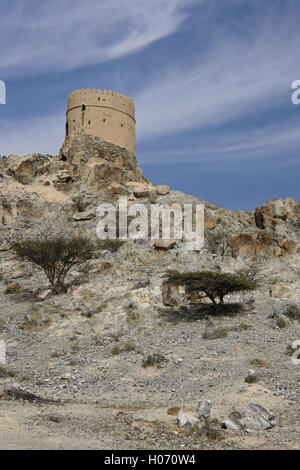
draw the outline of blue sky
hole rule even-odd
[[[156,184],[162,183],[232,209],[250,210],[274,197],[293,197],[299,201],[299,179],[300,107],[291,103],[292,82],[300,79],[300,0],[125,0],[84,0],[53,0],[49,2],[33,0],[1,0],[0,35],[1,54],[0,77],[7,84],[7,105],[0,105],[0,155],[41,152],[56,155],[63,141],[67,95],[75,89],[86,88],[111,89],[134,99],[136,106],[137,128],[137,157],[146,177]]]

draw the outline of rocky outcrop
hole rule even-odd
[[[267,206],[261,206],[256,208],[255,213],[255,222],[257,227],[262,230],[271,228],[274,229],[276,225],[276,222],[273,216],[271,209]]]
[[[99,138],[83,134],[66,138],[59,155],[60,160],[66,162],[72,166],[75,182],[79,184],[87,184],[90,188],[93,187],[103,189],[108,189],[113,183],[117,183],[125,185],[128,181],[134,181],[143,183],[147,183],[146,178],[142,175],[142,171],[138,166],[135,153]]]

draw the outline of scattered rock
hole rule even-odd
[[[278,284],[274,284],[271,286],[270,293],[271,297],[280,298],[289,298],[292,294],[293,290],[291,286],[277,283]]]
[[[164,196],[165,195],[169,194],[170,190],[170,187],[166,185],[158,185],[156,189],[157,190],[157,194],[160,195]]]
[[[81,221],[90,220],[96,217],[96,210],[97,209],[93,208],[83,212],[78,212],[73,215],[73,219],[76,221]]]
[[[52,290],[50,289],[48,289],[38,293],[36,299],[38,302],[42,302],[50,298],[52,294]]]
[[[146,183],[136,182],[127,182],[126,185],[127,189],[134,194],[135,197],[140,198],[150,197],[155,195],[156,191],[155,187],[151,185]]]
[[[222,426],[228,429],[235,430],[261,430],[268,429],[273,427],[277,424],[275,418],[274,414],[269,411],[269,410],[258,404],[249,404],[247,408],[243,412],[235,411],[230,414],[229,417],[222,422]]]
[[[176,241],[174,240],[164,240],[160,239],[159,241],[154,242],[154,245],[155,249],[160,250],[166,251],[171,249],[175,247],[176,245]]]
[[[4,291],[4,293],[8,295],[13,294],[20,290],[21,288],[19,283],[10,283],[12,284],[7,285]]]
[[[190,406],[183,406],[180,410],[177,417],[178,419],[178,425],[181,429],[181,427],[185,427],[190,429],[196,427],[199,429],[204,429],[206,422],[209,418],[212,405],[211,401],[205,400],[199,401],[196,409]]]

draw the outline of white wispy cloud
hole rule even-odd
[[[258,116],[262,113],[285,104],[290,104],[291,84],[299,75],[300,47],[300,37],[297,29],[290,29],[290,17],[283,18],[280,25],[271,24],[260,21],[246,37],[234,37],[230,33],[226,36],[217,32],[213,44],[208,44],[205,54],[195,52],[193,65],[186,66],[184,60],[170,64],[156,76],[154,75],[148,87],[140,92],[135,98],[137,112],[138,132],[140,138],[145,139],[160,135],[197,128],[217,127],[229,122],[254,115]]]
[[[291,122],[279,123],[257,127],[251,130],[247,129],[240,130],[232,129],[223,133],[220,131],[216,137],[213,133],[209,135],[201,135],[197,145],[189,145],[185,140],[181,144],[167,149],[155,151],[143,151],[141,157],[141,162],[145,164],[149,163],[153,164],[182,164],[197,163],[206,165],[201,169],[223,162],[233,165],[238,164],[250,159],[252,165],[261,165],[261,160],[265,163],[272,159],[272,166],[289,164],[299,159],[298,153],[299,139],[300,120],[295,119]],[[292,152],[293,156],[286,159],[285,154],[290,155]]]
[[[39,2],[35,0],[11,0],[10,4],[1,6],[0,29],[1,59],[1,70],[5,77],[9,77],[27,73],[32,74],[66,70],[87,65],[96,64],[127,55],[177,31],[186,17],[186,7],[194,3],[201,3],[203,0],[153,0],[145,2],[138,0],[112,0],[104,2],[97,0],[55,0]]]

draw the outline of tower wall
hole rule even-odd
[[[135,125],[135,109],[134,102],[128,98],[115,92],[98,90],[82,89],[73,92],[69,95],[66,120],[66,137],[81,134],[87,134],[95,137],[99,137],[107,141],[126,148],[131,151],[135,152],[136,148]]]

